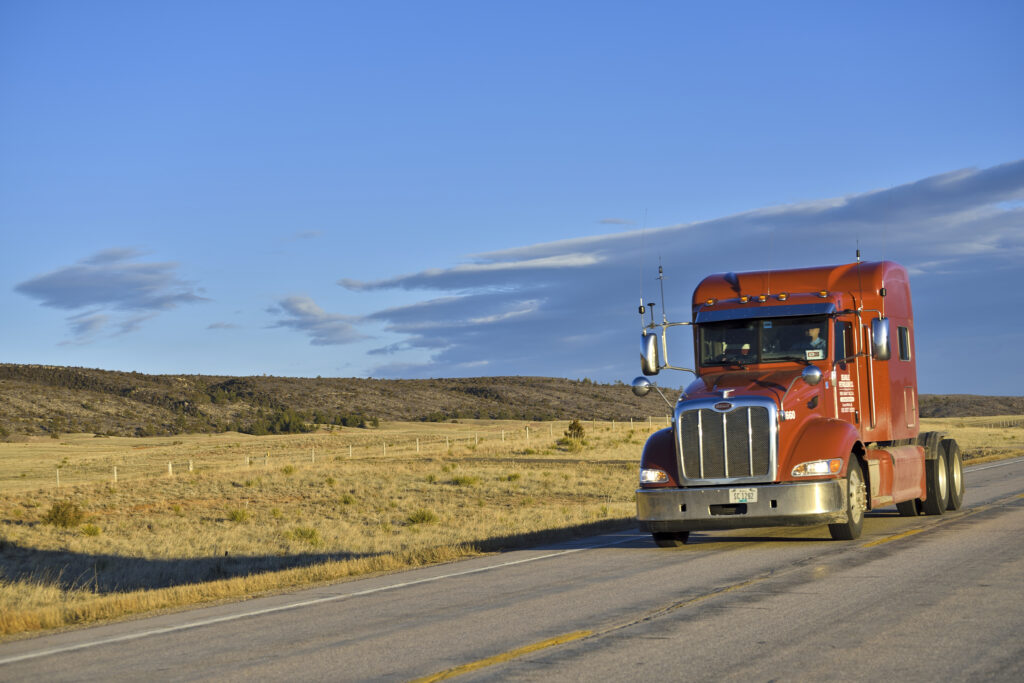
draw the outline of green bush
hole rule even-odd
[[[84,535],[91,536],[97,536],[100,534],[100,530],[98,526],[91,524],[87,524],[82,526],[81,530]]]
[[[233,522],[240,523],[245,522],[248,518],[248,514],[246,510],[238,508],[228,510],[228,519]]]
[[[427,524],[436,522],[438,519],[437,515],[432,511],[427,509],[419,509],[410,514],[407,519],[409,524]]]
[[[71,501],[59,501],[53,503],[50,509],[43,518],[43,522],[49,524],[65,528],[70,528],[78,525],[84,520],[84,512],[78,504]]]

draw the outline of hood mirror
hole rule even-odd
[[[632,391],[636,396],[641,397],[646,396],[650,391],[652,387],[652,383],[644,377],[636,377],[632,383]]]

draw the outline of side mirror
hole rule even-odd
[[[872,355],[875,360],[889,360],[891,356],[890,340],[889,333],[889,320],[886,318],[877,318],[872,320]]]
[[[806,366],[801,374],[802,379],[810,386],[816,386],[822,380],[822,371],[817,366]]]
[[[632,383],[632,390],[634,394],[639,397],[646,396],[650,391],[652,387],[652,383],[644,377],[636,377]]]
[[[657,340],[657,335],[652,333],[643,333],[642,338],[641,369],[643,374],[649,376],[659,374],[659,362]],[[634,382],[634,388],[637,383]]]

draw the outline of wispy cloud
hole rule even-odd
[[[220,322],[215,322],[208,325],[206,329],[215,330],[225,330],[238,329],[238,325],[232,323]]]
[[[208,301],[198,294],[194,284],[180,279],[176,275],[177,264],[169,262],[141,262],[142,252],[128,248],[117,248],[100,251],[71,265],[38,276],[16,285],[15,291],[37,300],[44,306],[71,311],[87,309],[67,318],[74,343],[88,343],[112,326],[117,328],[115,334],[124,334],[138,330],[142,323],[160,312],[172,309],[180,305]]]
[[[276,307],[269,309],[271,313],[277,315],[280,319],[271,326],[295,329],[309,335],[311,344],[315,346],[348,344],[368,337],[356,329],[352,322],[359,320],[358,317],[327,313],[310,298],[302,296],[291,296],[279,301]]]
[[[430,291],[436,297],[365,316],[405,339],[378,351],[396,356],[394,362],[376,369],[374,375],[435,376],[470,373],[482,367],[491,373],[621,377],[633,372],[637,300],[659,300],[654,274],[659,259],[667,266],[666,296],[671,316],[689,320],[689,293],[704,275],[715,272],[794,267],[852,261],[857,241],[868,260],[888,259],[903,262],[919,280],[914,286],[919,311],[938,304],[928,293],[935,277],[955,278],[967,285],[975,278],[1008,274],[1020,279],[1024,256],[1024,160],[989,168],[959,170],[888,189],[811,202],[766,208],[711,220],[537,244],[471,256],[471,262],[368,282],[342,278],[337,283],[353,292],[393,289]],[[413,366],[400,358],[402,350],[431,350],[430,362]]]

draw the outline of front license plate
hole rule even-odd
[[[729,490],[729,503],[746,503],[757,502],[757,489],[753,488],[734,488]]]

